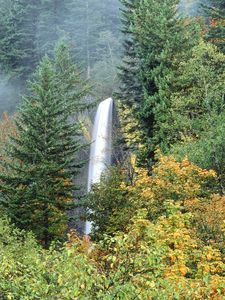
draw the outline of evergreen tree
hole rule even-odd
[[[168,94],[173,88],[168,78],[176,70],[177,64],[182,57],[186,57],[188,52],[199,41],[199,32],[194,23],[185,20],[177,18],[177,9],[179,1],[175,0],[158,1],[154,0],[147,1],[142,0],[136,13],[135,20],[135,25],[133,30],[138,46],[137,51],[139,59],[141,62],[141,81],[144,91],[144,98],[138,114],[139,120],[142,127],[144,144],[142,156],[142,160],[147,162],[154,157],[154,151],[159,145],[162,146],[166,139],[166,134],[161,129],[161,124],[167,122],[165,113],[170,106]]]
[[[138,7],[140,0],[120,0],[123,5],[122,14],[122,19],[123,27],[122,31],[125,36],[125,39],[123,44],[124,52],[123,58],[122,65],[119,69],[120,88],[118,96],[123,102],[129,106],[133,106],[135,104],[139,106],[142,98],[142,87],[140,81],[139,75],[140,71],[140,65],[139,60],[136,53],[137,49],[137,44],[133,33],[134,19],[134,15],[135,11]]]
[[[9,8],[1,10],[0,50],[0,63],[2,67],[6,72],[10,72],[12,77],[14,77],[24,80],[28,78],[33,71],[39,60],[36,41],[37,28],[40,9],[40,0],[36,1],[36,0],[12,0],[8,2]]]
[[[54,52],[55,46],[59,39],[65,36],[66,24],[66,19],[71,15],[70,6],[72,0],[63,0],[65,1],[57,0],[46,0],[42,2],[40,7],[41,13],[39,17],[38,29],[37,38],[38,48],[41,58],[45,54]]]
[[[66,21],[66,27],[69,37],[74,49],[74,55],[87,70],[87,77],[92,77],[91,70],[95,63],[105,59],[106,56],[110,58],[111,54],[118,56],[119,54],[119,49],[118,42],[114,43],[114,41],[119,39],[119,4],[118,0],[107,0],[103,1],[97,0],[78,0],[70,2],[69,7],[70,13],[69,17]],[[110,49],[108,44],[110,35],[112,36],[111,41],[113,41]]]
[[[73,191],[77,188],[72,181],[82,163],[76,161],[76,154],[82,146],[80,139],[80,123],[71,121],[71,115],[85,109],[82,99],[87,91],[87,87],[80,83],[79,73],[70,58],[67,48],[62,44],[57,51],[54,62],[45,57],[36,73],[36,80],[30,83],[30,94],[24,98],[17,122],[18,138],[13,138],[8,153],[14,162],[2,161],[3,166],[7,171],[7,175],[0,174],[0,189],[2,194],[1,207],[18,227],[33,231],[46,248],[54,238],[62,237],[67,225],[67,219],[66,210],[73,201]]]
[[[210,6],[205,8],[207,14],[210,18],[210,25],[208,35],[207,33],[206,38],[212,42],[219,47],[220,50],[224,53],[225,53],[225,2],[222,0],[211,0],[210,2]]]
[[[83,1],[79,0],[40,0],[36,1],[32,0],[0,0],[0,64],[1,68],[0,77],[0,113],[3,112],[3,108],[2,101],[4,104],[4,108],[13,112],[15,111],[15,102],[20,101],[14,96],[24,93],[26,79],[30,77],[38,63],[46,53],[52,57],[56,43],[61,37],[66,38],[71,47],[73,55],[82,67],[87,70],[87,77],[92,79],[92,83],[96,88],[95,92],[98,97],[110,97],[117,83],[116,67],[119,63],[120,52],[119,11],[119,0],[107,0],[103,1],[99,0],[87,0]],[[6,106],[4,102],[8,102]]]
[[[143,96],[143,90],[140,78],[140,61],[137,54],[137,42],[133,31],[134,27],[135,16],[135,12],[139,6],[140,0],[121,0],[122,8],[121,20],[123,25],[122,30],[123,35],[124,33],[123,50],[123,57],[121,65],[118,68],[119,86],[118,90],[115,94],[119,102],[118,106],[121,117],[120,128],[121,126],[121,132],[123,136],[123,143],[132,151],[136,151],[140,143],[139,134],[134,134],[138,132],[137,128],[139,123],[137,117],[142,102]]]
[[[169,122],[161,124],[162,128],[167,134],[167,138],[172,146],[169,151],[176,155],[181,160],[185,155],[194,163],[206,169],[213,169],[218,173],[219,192],[225,193],[225,132],[225,103],[224,98],[225,90],[224,86],[225,76],[224,66],[223,64],[225,57],[217,48],[209,43],[204,43],[203,40],[200,44],[193,48],[190,59],[180,62],[179,71],[177,73],[174,91],[170,97],[171,106],[167,113]]]

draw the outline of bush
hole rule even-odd
[[[158,154],[159,161],[153,168],[151,177],[146,169],[134,167],[135,173],[133,181],[127,181],[125,171],[118,168],[111,169],[110,173],[103,176],[101,182],[95,185],[85,204],[90,208],[88,215],[88,219],[93,222],[93,237],[99,239],[105,233],[112,236],[118,231],[123,231],[139,209],[147,209],[147,219],[156,222],[159,217],[168,215],[165,206],[166,201],[174,201],[179,204],[182,212],[192,212],[192,219],[193,229],[197,235],[205,245],[213,245],[223,250],[225,240],[223,230],[223,221],[225,218],[225,198],[214,193],[217,182],[217,176],[214,171],[203,169],[193,164],[186,158],[179,162],[175,160],[172,156],[164,156]]]
[[[77,255],[73,255],[77,246],[74,244],[72,249],[63,247],[57,250],[57,246],[52,246],[50,250],[45,250],[40,247],[34,238],[32,234],[20,231],[13,226],[10,226],[8,221],[0,218],[0,299],[4,300],[13,299],[11,300],[24,299],[30,300],[43,299],[48,300],[57,299],[61,300],[78,299],[96,299],[97,291],[101,284],[102,278],[93,262],[83,253],[77,253]]]
[[[155,224],[148,220],[146,210],[139,210],[130,222],[129,226],[122,232],[117,232],[114,237],[106,236],[97,244],[91,243],[88,237],[81,239],[73,232],[69,235],[69,241],[64,247],[52,246],[49,250],[45,250],[38,245],[33,236],[17,229],[4,219],[0,219],[0,300],[15,300],[20,299],[33,300],[40,299],[50,300],[54,299],[65,300],[85,299],[90,300],[102,299],[106,300],[119,299],[123,300],[140,299],[172,300],[207,299],[223,299],[225,288],[223,273],[225,268],[220,251],[210,246],[202,247],[198,240],[192,237],[191,214],[181,214],[179,205],[167,201],[164,206],[168,216],[159,217]]]

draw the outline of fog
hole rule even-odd
[[[195,16],[202,15],[203,13],[203,7],[201,6],[210,2],[207,0],[180,0],[179,9],[179,13],[184,16]]]
[[[46,53],[51,56],[58,40],[63,38],[68,44],[75,61],[79,67],[83,70],[85,77],[90,79],[95,88],[96,97],[101,98],[111,96],[117,84],[117,79],[116,74],[122,48],[120,28],[119,9],[120,5],[119,0],[47,0],[37,1],[32,4],[27,4],[26,1],[6,0],[0,0],[0,64],[4,65],[4,70],[0,76],[0,115],[6,110],[11,113],[14,112],[19,100],[19,95],[25,92],[24,88],[26,80],[31,76],[41,59]],[[8,49],[13,49],[9,54]],[[17,28],[17,32],[14,32],[14,28]],[[16,82],[14,78],[16,72]]]
[[[120,63],[122,48],[122,39],[120,17],[120,9],[121,5],[119,0],[44,0],[36,1],[37,4],[27,5],[26,1],[6,0],[0,0],[0,42],[0,50],[0,64],[5,67],[0,75],[0,116],[5,110],[11,113],[15,111],[20,98],[20,94],[25,92],[25,83],[35,69],[41,59],[46,53],[51,56],[54,48],[57,42],[60,38],[64,38],[67,42],[76,63],[84,72],[84,77],[89,78],[93,85],[96,98],[103,99],[111,96],[118,86],[117,67]],[[181,0],[179,7],[179,14],[193,16],[201,14],[200,2],[205,0]],[[13,78],[15,72],[17,72],[17,80]],[[8,49],[13,49],[13,53],[8,53]],[[18,28],[17,32],[13,32],[14,28]],[[15,60],[11,59],[15,54]],[[17,21],[22,18],[22,22]],[[8,34],[13,36],[7,37]],[[18,2],[24,3],[23,5]]]
[[[11,114],[14,112],[15,112],[16,108],[19,103],[20,97],[21,85],[18,83],[14,82],[10,82],[9,77],[9,76],[3,73],[1,74],[0,75],[0,110],[1,116],[3,112],[6,111]]]

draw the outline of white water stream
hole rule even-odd
[[[92,141],[90,153],[89,169],[88,174],[88,193],[91,189],[92,184],[99,182],[102,174],[107,168],[111,163],[112,141],[112,126],[113,106],[113,102],[112,98],[108,98],[100,103],[96,114],[95,119],[92,135]],[[91,222],[86,222],[85,229],[85,234],[87,235],[91,233],[91,229],[92,225]]]

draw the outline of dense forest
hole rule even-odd
[[[0,251],[0,300],[38,300],[112,299],[135,300],[225,300],[225,0],[13,0],[0,0]],[[109,97],[114,98],[114,109],[112,146],[113,162],[101,176],[101,180],[93,184],[90,192],[83,191],[87,181],[85,171],[88,161],[82,152],[89,153],[93,116],[99,102]],[[92,230],[90,235],[86,235],[77,228],[86,221],[91,222]]]

